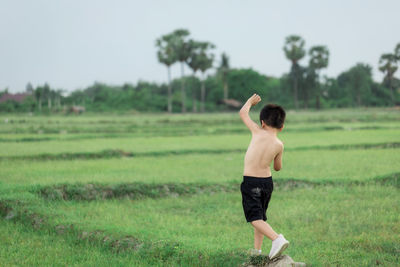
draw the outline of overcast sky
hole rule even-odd
[[[0,0],[0,90],[7,88],[12,92],[22,92],[29,81],[35,86],[48,82],[51,87],[60,88],[70,91],[90,85],[96,81],[122,86],[124,82],[135,83],[139,80],[162,82],[166,81],[166,68],[157,62],[155,43],[157,38],[178,28],[187,28],[191,33],[193,39],[211,41],[218,47],[215,51],[218,57],[223,50],[230,56],[231,66],[237,68],[252,68],[266,75],[279,76],[289,71],[290,63],[285,57],[282,49],[285,37],[291,34],[301,35],[305,40],[307,49],[314,45],[326,45],[330,51],[329,66],[323,73],[334,77],[360,61],[373,66],[374,78],[381,81],[382,75],[377,68],[379,58],[382,53],[392,52],[396,44],[400,42],[400,0],[337,0],[333,1],[323,0],[302,1],[212,0],[193,1],[189,0],[148,0],[144,1],[120,0]],[[177,63],[172,69],[173,78],[181,75]],[[307,65],[308,57],[299,62]]]

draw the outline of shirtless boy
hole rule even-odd
[[[273,160],[274,164],[274,170],[279,171],[282,167],[283,144],[277,137],[277,133],[282,131],[285,118],[285,112],[281,106],[269,104],[265,106],[260,113],[260,119],[261,127],[252,120],[249,115],[250,108],[261,101],[260,95],[255,94],[248,99],[239,112],[241,118],[244,123],[252,133],[252,138],[246,153],[244,160],[244,165],[243,182],[241,183],[242,203],[246,221],[251,223],[254,228],[254,247],[253,254],[261,254],[261,248],[264,236],[267,236],[272,242],[272,246],[268,258],[273,259],[280,256],[283,251],[288,247],[289,243],[282,234],[278,235],[266,221],[267,220],[266,213],[273,189],[273,184],[270,167]]]

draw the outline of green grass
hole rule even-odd
[[[54,183],[97,182],[109,183],[134,182],[162,183],[173,182],[189,183],[194,182],[215,182],[238,181],[242,180],[244,153],[225,153],[225,154],[195,155],[184,155],[157,157],[122,158],[114,159],[80,160],[56,161],[26,161],[4,160],[0,162],[1,173],[0,182],[16,184],[50,184]],[[363,181],[372,179],[378,176],[399,172],[400,149],[373,149],[365,150],[360,149],[356,150],[324,150],[284,152],[283,169],[272,174],[275,179],[294,179],[329,182]]]
[[[0,238],[1,242],[0,251],[0,265],[3,266],[133,266],[147,266],[143,263],[143,259],[139,259],[128,254],[116,254],[88,243],[77,243],[73,238],[66,236],[59,236],[42,232],[38,232],[22,224],[3,220],[0,223]]]
[[[26,114],[0,114],[0,121],[3,122],[7,117],[10,124],[13,119],[15,123],[60,123],[77,123],[84,124],[105,123],[109,124],[122,123],[128,123],[132,121],[138,124],[163,123],[172,123],[203,122],[207,123],[224,120],[225,121],[237,116],[237,112],[215,113],[193,114],[192,113],[182,114],[150,113],[126,113],[122,114],[102,113],[91,113],[89,112],[79,116],[72,115],[30,116]],[[313,111],[295,111],[291,110],[287,111],[287,121],[292,123],[319,122],[333,121],[348,122],[364,121],[369,122],[376,120],[381,121],[392,121],[399,120],[398,110],[394,108],[361,108],[353,109],[329,109],[321,110],[317,112]],[[257,109],[251,110],[251,116],[255,119],[258,114]]]
[[[138,137],[106,138],[57,141],[25,142],[16,143],[10,142],[0,142],[0,156],[18,156],[37,155],[45,153],[55,154],[60,153],[83,152],[96,152],[107,149],[120,149],[131,152],[152,152],[191,149],[192,150],[208,149],[213,150],[239,149],[246,150],[251,138],[251,132],[244,134],[229,134],[205,136],[163,137]],[[332,131],[308,132],[282,132],[279,137],[285,142],[285,148],[288,150],[303,147],[317,146],[326,147],[334,145],[342,145],[374,143],[379,143],[400,142],[400,129],[396,129],[386,130],[381,129],[379,130]]]
[[[244,154],[252,136],[241,122],[237,112],[217,114],[98,114],[88,113],[81,116],[36,116],[0,114],[0,266],[237,266],[248,260],[245,254],[252,247],[253,229],[244,220],[238,183],[242,180]],[[287,252],[293,259],[317,266],[399,266],[400,200],[398,181],[400,156],[400,113],[394,109],[371,108],[335,110],[287,112],[287,122],[280,138],[286,143],[282,171],[272,173],[276,185],[268,212],[268,220],[277,231],[284,233],[291,243]],[[119,157],[106,151],[117,149],[134,153],[129,157]],[[62,196],[45,198],[37,192],[45,189]],[[112,190],[115,197],[90,197],[96,189],[99,196]],[[61,201],[63,192],[56,191],[64,183],[68,201]],[[71,230],[59,234],[57,227],[72,226]],[[270,243],[266,241],[262,250],[268,254]],[[250,115],[257,122],[257,111]],[[9,220],[3,217],[18,214]],[[200,185],[204,192],[198,193]]]
[[[278,231],[284,233],[291,243],[287,253],[297,260],[306,262],[318,266],[336,265],[355,266],[367,266],[377,261],[389,266],[398,262],[400,219],[400,196],[397,190],[391,187],[368,186],[328,187],[307,188],[285,191],[275,191],[267,214],[269,223]],[[101,229],[107,232],[132,235],[140,239],[157,240],[180,243],[185,250],[200,252],[211,257],[215,251],[244,251],[252,246],[252,227],[245,223],[241,206],[241,200],[239,189],[237,193],[231,193],[163,199],[150,199],[138,201],[124,200],[117,200],[86,202],[43,202],[40,212],[52,217],[52,224],[73,224],[78,227],[90,231]],[[268,251],[271,243],[265,240],[264,251]]]
[[[65,116],[61,115],[47,116],[7,115],[9,114],[0,115],[0,134],[25,134],[29,133],[34,137],[40,137],[44,134],[59,134],[59,139],[67,138],[71,134],[88,134],[93,135],[98,133],[110,135],[116,134],[121,135],[128,133],[139,136],[162,136],[175,135],[180,136],[201,134],[246,133],[246,128],[242,125],[236,111],[231,113],[209,114],[127,114],[122,115],[108,114],[94,114],[88,113],[81,116]],[[355,109],[327,110],[318,112],[302,111],[297,112],[289,111],[286,122],[287,130],[303,131],[318,130],[366,128],[399,128],[398,123],[400,119],[398,112],[394,109],[370,108],[368,109]],[[256,110],[250,114],[254,120],[258,123],[258,114]],[[0,140],[4,139],[2,135],[0,135]]]

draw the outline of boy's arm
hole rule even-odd
[[[241,118],[244,123],[249,129],[252,133],[260,129],[260,127],[250,118],[249,114],[250,108],[260,102],[261,100],[260,96],[256,94],[252,95],[243,106],[239,112],[239,114]]]
[[[282,143],[281,145],[281,149],[279,153],[275,156],[274,161],[274,169],[275,171],[279,171],[282,167],[282,159],[284,147]]]

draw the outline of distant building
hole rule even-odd
[[[80,114],[86,111],[85,107],[81,106],[68,106],[70,107],[64,106],[64,113],[69,114],[71,113]]]
[[[234,99],[221,99],[223,100],[219,102],[223,104],[224,104],[229,107],[234,109],[238,109],[238,108],[242,107],[242,103]]]
[[[18,93],[14,94],[4,93],[0,98],[0,103],[2,103],[8,100],[12,100],[17,102],[20,103],[24,101],[26,97],[31,96],[32,96],[32,94],[26,93]]]

